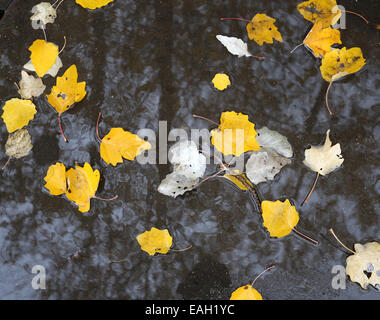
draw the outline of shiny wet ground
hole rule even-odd
[[[318,60],[304,48],[299,48],[291,56],[288,52],[303,40],[311,26],[296,10],[297,1],[206,1],[202,0],[144,1],[115,0],[111,5],[91,12],[67,0],[60,6],[56,22],[47,26],[48,39],[62,47],[66,35],[68,43],[61,56],[65,69],[75,62],[79,71],[79,80],[87,82],[87,97],[61,118],[69,143],[65,143],[59,134],[56,115],[42,96],[34,101],[39,111],[28,127],[34,147],[29,157],[11,161],[0,179],[0,298],[65,299],[228,299],[233,290],[248,283],[267,266],[274,263],[278,267],[261,278],[255,285],[265,299],[380,299],[380,294],[372,287],[366,290],[347,280],[346,290],[336,290],[331,287],[333,265],[344,265],[348,253],[341,248],[328,231],[331,227],[349,247],[358,242],[379,241],[379,135],[380,33],[355,16],[347,16],[347,29],[342,31],[342,41],[347,47],[360,46],[368,63],[360,72],[334,84],[330,93],[330,105],[336,115],[331,119],[324,105],[324,94],[328,85],[320,76]],[[171,169],[169,165],[144,165],[126,161],[116,167],[108,166],[101,160],[95,130],[97,115],[102,111],[101,134],[105,135],[112,126],[135,132],[142,127],[158,131],[158,120],[167,120],[169,128],[204,128],[209,124],[192,117],[193,112],[217,121],[222,111],[233,110],[247,114],[258,127],[266,126],[288,137],[295,151],[292,164],[285,167],[273,182],[258,185],[263,197],[269,200],[292,198],[300,212],[299,229],[319,240],[317,247],[294,234],[280,239],[270,238],[248,195],[219,180],[208,181],[195,191],[174,199],[159,194],[156,187]],[[28,48],[35,39],[43,37],[42,31],[31,29],[29,10],[40,0],[15,1],[0,22],[0,95],[2,103],[18,95],[13,82],[19,81],[21,68],[29,59]],[[83,215],[66,199],[49,195],[43,187],[46,169],[57,160],[71,167],[76,163],[88,162],[102,172],[98,195],[104,197],[119,195],[119,199],[110,203],[92,200],[90,215]],[[316,176],[302,164],[305,147],[322,143],[329,127],[333,143],[340,142],[345,160],[340,169],[321,179],[309,203],[299,207]],[[218,18],[228,16],[250,19],[260,11],[277,19],[276,24],[283,35],[283,42],[261,47],[248,40],[244,23],[233,21],[220,22]],[[150,256],[140,250],[135,236],[152,227],[169,228],[176,250],[193,245],[189,251]],[[233,56],[214,38],[218,33],[247,40],[250,52],[266,56],[264,61]],[[380,23],[378,1],[338,1],[348,10],[359,12],[371,21]],[[47,273],[47,288],[36,292],[31,285],[33,265],[44,265]],[[217,92],[210,81],[218,71],[230,74],[232,86],[224,92]],[[0,145],[4,147],[8,134],[4,123],[0,127]],[[55,79],[45,77],[48,93]],[[0,163],[5,163],[7,158],[2,147],[0,154]],[[110,263],[114,259],[126,259],[119,263]]]

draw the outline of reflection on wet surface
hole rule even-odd
[[[333,265],[344,264],[347,254],[327,231],[332,228],[349,247],[358,242],[379,241],[379,126],[378,121],[380,77],[378,71],[380,61],[379,32],[355,16],[347,16],[347,29],[342,31],[342,41],[347,47],[360,46],[368,63],[359,73],[334,83],[330,93],[330,105],[337,117],[330,118],[324,105],[324,95],[328,84],[320,77],[319,62],[303,46],[290,55],[289,51],[303,40],[311,26],[296,10],[297,1],[207,1],[203,0],[129,1],[116,0],[111,5],[91,12],[68,0],[61,5],[55,23],[47,28],[48,39],[62,47],[65,35],[68,43],[60,56],[64,65],[59,74],[75,63],[78,68],[79,80],[87,82],[87,97],[61,117],[69,143],[65,143],[59,133],[56,115],[42,96],[34,101],[39,111],[28,127],[34,147],[30,156],[12,161],[1,176],[0,191],[0,298],[99,299],[228,299],[232,291],[249,282],[267,266],[274,263],[278,267],[257,282],[256,287],[266,299],[379,299],[380,295],[373,287],[366,291],[347,280],[347,290],[334,290],[331,286]],[[159,194],[156,187],[171,169],[169,165],[144,165],[126,161],[116,167],[107,166],[101,159],[94,129],[98,113],[103,112],[100,129],[102,137],[113,127],[121,127],[132,132],[148,127],[158,133],[158,120],[168,120],[168,128],[203,128],[209,125],[191,115],[198,114],[217,121],[224,110],[243,112],[259,127],[266,126],[287,136],[294,149],[293,161],[273,181],[258,185],[263,197],[269,200],[291,198],[300,212],[299,229],[319,240],[319,246],[313,246],[295,234],[279,239],[270,238],[248,195],[218,178],[203,184],[198,189],[175,199]],[[18,95],[13,83],[19,80],[21,68],[29,59],[28,48],[35,39],[44,37],[41,31],[32,29],[29,20],[31,7],[40,1],[15,1],[0,23],[0,96],[3,102]],[[43,187],[43,179],[49,166],[58,160],[71,167],[76,163],[88,162],[102,173],[98,196],[110,197],[118,193],[119,198],[111,203],[92,200],[90,215],[83,215],[66,199],[49,195]],[[340,169],[320,179],[309,204],[299,207],[316,176],[302,164],[305,147],[322,143],[330,127],[332,143],[340,143],[345,161]],[[276,23],[284,41],[261,47],[248,39],[244,22],[219,21],[219,17],[228,16],[250,19],[260,11],[277,19]],[[151,257],[140,249],[135,236],[152,227],[169,229],[173,237],[173,248],[180,249],[192,245],[190,250]],[[247,42],[250,52],[267,57],[263,61],[233,56],[214,38],[218,34],[238,37]],[[359,12],[371,21],[379,23],[379,4],[375,1],[338,1],[348,9]],[[39,291],[33,290],[31,268],[37,264],[45,266],[47,274],[47,289]],[[211,80],[218,71],[230,75],[232,86],[222,92],[214,90]],[[0,127],[0,145],[4,146],[8,135],[4,123]],[[46,77],[47,94],[55,81],[52,77]],[[0,162],[4,164],[7,158],[2,148]],[[127,259],[120,263],[110,263],[116,259]]]

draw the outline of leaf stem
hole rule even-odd
[[[298,45],[290,51],[290,55],[291,54],[298,48],[304,44],[302,43],[301,43]]]
[[[355,15],[359,17],[367,23],[365,24],[369,24],[369,21],[361,15],[355,12],[347,10],[344,9],[344,12],[347,13]]]
[[[62,48],[59,52],[58,55],[63,51],[66,45],[66,36],[64,36],[64,44]]]
[[[57,10],[59,6],[63,3],[64,0],[61,0],[57,6],[56,6],[55,10]],[[53,8],[54,6],[59,0],[58,0],[53,4]]]
[[[313,185],[306,198],[304,201],[304,203],[307,203],[309,200],[311,196],[311,195],[315,188],[320,174],[318,173],[320,172],[318,172],[314,181]]]
[[[257,280],[258,279],[262,276],[261,275],[270,270],[276,267],[274,266],[276,265],[272,265],[268,267],[264,270],[257,276],[256,277],[252,282],[251,285],[252,288],[254,284]]]
[[[318,241],[313,239],[299,231],[293,227],[292,230],[296,232],[299,235],[305,239],[311,242],[316,245],[318,245],[319,242]]]
[[[68,141],[64,134],[62,127],[60,114],[58,114],[58,118],[59,128],[61,133],[63,137],[65,142],[67,143]]]
[[[220,18],[221,21],[228,20],[235,20],[242,21],[250,23],[251,21],[246,19],[238,18]]]
[[[328,111],[331,116],[333,115],[333,114],[330,108],[329,109],[328,98],[328,94],[331,86],[333,82],[332,80],[329,84],[329,85],[326,91],[325,98],[325,104]]]
[[[10,155],[8,159],[2,168],[1,170],[4,170],[6,166],[7,166],[10,161],[12,157]]]
[[[210,122],[211,123],[216,124],[214,125],[219,126],[219,124],[207,118],[193,114],[193,117],[202,119]]]
[[[94,198],[100,200],[109,202],[117,199],[118,197],[118,195],[117,195],[113,197],[108,199],[99,197],[98,196],[94,196]]]
[[[329,230],[337,241],[347,250],[354,254],[356,254],[356,252],[350,249],[341,242],[335,234],[332,228],[329,229]]]
[[[186,251],[192,248],[192,245],[189,246],[189,247],[182,249],[173,249],[170,251],[175,252],[181,252]]]
[[[101,113],[100,111],[97,119],[96,128],[96,134],[97,138],[101,144],[102,140],[99,135],[99,123],[101,115]]]

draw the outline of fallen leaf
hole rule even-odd
[[[260,147],[268,148],[272,149],[279,154],[287,158],[293,157],[293,152],[292,147],[287,138],[283,135],[276,131],[268,129],[266,126],[261,128],[257,129],[257,134],[256,139]]]
[[[283,202],[279,200],[275,201],[262,201],[262,216],[264,221],[263,224],[267,229],[271,237],[275,237],[280,238],[289,234],[297,224],[299,220],[299,216],[294,206],[291,205],[289,200],[287,199]]]
[[[72,201],[78,205],[78,210],[81,212],[88,212],[90,209],[90,199],[94,197],[98,187],[100,176],[99,170],[93,170],[90,165],[86,162],[83,167],[76,165],[75,168],[76,169],[72,168],[66,171],[67,187],[66,195],[68,199]]]
[[[58,162],[55,164],[50,166],[44,179],[46,183],[44,186],[47,190],[48,189],[51,195],[58,195],[65,194],[67,191],[66,174],[66,169],[64,164]]]
[[[286,165],[291,163],[291,160],[281,156],[275,152],[274,152],[269,149],[265,149],[263,148],[260,150],[252,153],[246,164],[246,174],[250,181],[256,185],[262,182],[265,182],[269,180],[273,180],[276,174],[278,174],[282,168]]]
[[[310,0],[301,3],[296,6],[298,10],[305,19],[314,23],[321,22],[323,27],[327,27],[335,24],[340,19],[341,15],[341,11],[337,9],[337,5],[336,0]]]
[[[172,238],[169,233],[167,229],[162,230],[152,227],[150,231],[146,231],[136,237],[137,240],[140,245],[142,250],[146,252],[150,255],[154,255],[155,253],[159,253],[164,254],[168,253],[172,245]]]
[[[47,24],[50,23],[54,23],[55,20],[57,16],[56,10],[54,8],[49,2],[41,2],[33,7],[32,10],[33,15],[31,16],[30,20],[37,22],[37,24],[32,24],[33,29],[37,29],[41,28],[44,29]]]
[[[249,57],[253,55],[248,52],[248,48],[247,44],[240,39],[235,37],[230,37],[221,35],[217,35],[216,37],[227,49],[231,54],[236,55],[240,57],[244,56]]]
[[[59,70],[63,65],[62,61],[58,55],[55,62],[52,66],[46,73],[46,74],[51,76],[54,77],[56,76]],[[36,70],[31,60],[30,60],[22,67],[25,69],[29,71],[33,71],[35,72]]]
[[[85,8],[93,10],[93,9],[100,8],[114,1],[115,0],[75,0],[77,4],[78,4]]]
[[[322,22],[318,20],[314,25],[306,37],[303,42],[304,45],[311,50],[315,57],[319,58],[325,56],[325,54],[331,51],[331,46],[334,44],[341,44],[340,31],[329,26],[324,28]]]
[[[235,290],[231,295],[230,300],[263,300],[263,299],[260,293],[254,288],[250,285],[245,285]]]
[[[31,55],[30,57],[33,65],[37,74],[40,78],[43,77],[56,61],[57,57],[59,53],[58,46],[51,42],[47,42],[44,40],[39,39],[34,41],[32,45],[29,47],[29,51],[31,51]]]
[[[253,151],[261,149],[255,138],[256,134],[254,127],[256,126],[248,120],[248,116],[241,113],[237,113],[233,111],[222,112],[220,120],[220,124],[218,128],[211,131],[212,139],[211,137],[211,142],[219,152],[221,152],[225,155],[233,155],[238,156],[247,151]]]
[[[32,75],[28,75],[25,71],[21,71],[21,74],[22,78],[19,83],[19,88],[18,92],[23,99],[30,99],[33,97],[37,97],[41,95],[44,91],[46,87],[43,83],[41,78],[36,78]]]
[[[6,125],[8,132],[11,133],[26,126],[34,117],[37,112],[35,105],[29,100],[25,100],[16,98],[12,98],[6,102],[3,108],[3,112],[2,117]]]
[[[355,244],[354,247],[356,253],[348,257],[346,261],[346,274],[350,277],[350,281],[359,283],[363,289],[367,289],[369,284],[373,286],[380,290],[380,244],[377,242],[370,242],[363,245],[361,244]],[[363,273],[367,271],[367,274]]]
[[[343,163],[344,159],[341,154],[341,149],[339,143],[332,146],[332,143],[329,137],[330,129],[326,133],[326,137],[325,142],[323,146],[311,146],[310,148],[305,150],[305,158],[303,163],[312,170],[324,176],[338,168]]]
[[[247,178],[245,174],[241,174],[238,172],[237,171],[235,175],[231,174],[227,174],[223,175],[223,177],[229,180],[233,183],[240,189],[244,191],[246,191],[250,189],[250,188],[254,188],[254,187],[251,181]]]
[[[31,150],[33,146],[31,143],[31,137],[29,133],[26,129],[20,129],[15,132],[10,134],[5,145],[5,151],[8,156],[14,158],[19,159],[19,158],[27,156]]]
[[[46,95],[51,106],[57,111],[59,115],[69,109],[71,105],[82,100],[86,94],[85,88],[86,86],[86,82],[77,83],[78,77],[77,69],[76,65],[71,65],[65,72],[62,77],[57,77],[56,82],[56,86],[53,87],[50,94]]]
[[[361,49],[358,47],[351,48],[347,50],[345,46],[341,49],[335,49],[327,53],[322,59],[320,69],[323,79],[329,82],[334,81],[348,74],[354,73],[360,70],[364,66],[366,61],[363,57]]]
[[[231,83],[228,75],[220,73],[219,73],[215,75],[212,81],[214,85],[215,88],[222,91],[223,90],[227,88]]]
[[[107,164],[111,163],[114,167],[118,163],[122,163],[124,158],[128,160],[134,160],[136,156],[151,148],[151,144],[148,142],[140,138],[136,135],[124,130],[121,128],[112,128],[106,136],[102,140],[100,146],[100,153],[101,157]]]
[[[272,44],[274,42],[273,39],[282,42],[282,37],[276,26],[274,25],[275,19],[264,14],[256,14],[252,19],[250,23],[248,23],[246,27],[249,39],[253,40],[261,46],[264,42]]]

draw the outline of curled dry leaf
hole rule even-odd
[[[340,31],[329,26],[324,28],[322,22],[318,20],[314,25],[310,31],[307,35],[303,42],[304,45],[311,50],[315,57],[320,58],[324,56],[333,49],[330,48],[334,44],[341,44]]]
[[[274,24],[276,19],[270,17],[265,14],[256,14],[252,19],[251,23],[248,23],[246,27],[249,39],[253,40],[261,46],[264,42],[272,44],[274,42],[273,39],[282,42],[282,35]]]
[[[58,162],[55,164],[50,166],[44,179],[46,183],[44,186],[47,190],[48,189],[51,195],[58,195],[65,194],[67,190],[66,175],[66,169],[64,164]]]
[[[33,146],[31,143],[31,137],[29,133],[26,129],[20,129],[15,132],[10,134],[5,145],[5,151],[8,156],[14,158],[19,159],[19,158],[27,156],[31,150]]]
[[[261,149],[256,139],[257,132],[255,130],[255,125],[248,120],[248,116],[241,113],[237,113],[233,111],[222,112],[220,120],[220,124],[218,128],[211,131],[212,139],[211,137],[211,142],[219,152],[221,152],[225,155],[231,155],[239,156],[243,153],[249,151],[255,151]]]
[[[198,183],[201,177],[203,177],[206,167],[206,157],[202,154],[200,154],[196,144],[192,141],[178,141],[169,151],[169,160],[174,166],[173,172],[167,175],[165,179],[161,182],[158,188],[159,192],[168,196],[176,197],[183,194],[188,191],[191,191]]]
[[[343,163],[344,159],[341,154],[341,149],[339,143],[332,146],[332,143],[329,137],[330,129],[326,133],[326,138],[325,142],[323,146],[312,146],[308,149],[305,150],[305,158],[303,163],[312,170],[324,176],[338,168]]]
[[[240,39],[235,37],[230,37],[221,35],[217,35],[216,37],[226,48],[231,54],[236,55],[240,57],[244,56],[249,57],[253,55],[248,52],[248,48],[247,44]]]
[[[213,83],[215,88],[222,91],[223,90],[225,90],[231,83],[228,75],[226,74],[219,73],[215,75],[212,81]]]
[[[257,130],[257,134],[256,139],[260,147],[268,148],[272,149],[279,154],[287,158],[293,157],[293,152],[292,147],[287,138],[283,135],[276,131],[268,129],[267,127],[263,127]]]
[[[15,98],[7,100],[3,108],[3,112],[2,117],[6,125],[8,132],[11,133],[26,126],[34,117],[37,112],[35,105],[33,104],[31,100],[26,100]]]
[[[291,205],[290,201],[287,199],[283,202],[279,200],[275,201],[262,201],[262,216],[264,221],[263,224],[267,229],[271,237],[275,237],[280,238],[289,234],[297,224],[299,220],[299,215],[295,207]]]
[[[124,158],[131,161],[135,159],[135,157],[139,155],[145,151],[151,149],[151,144],[148,142],[140,138],[139,136],[123,130],[122,128],[111,128],[108,134],[101,140],[100,149],[100,154],[102,158],[107,164],[111,164],[115,167],[118,163],[122,163]]]
[[[58,46],[53,43],[43,40],[39,39],[34,41],[32,45],[28,48],[31,53],[30,59],[32,63],[35,68],[35,71],[40,78],[44,76],[54,64],[56,61],[59,53]]]
[[[25,71],[21,71],[21,74],[22,78],[19,83],[19,88],[18,92],[23,99],[30,99],[33,97],[37,97],[41,95],[44,91],[46,87],[43,83],[41,78],[36,78],[32,75],[28,75]]]
[[[274,179],[275,175],[279,173],[282,168],[286,165],[291,163],[291,160],[281,156],[275,152],[274,152],[269,149],[265,149],[263,148],[260,150],[252,153],[246,164],[246,174],[250,181],[251,181],[255,184],[259,184],[259,183]]]
[[[46,73],[46,74],[51,76],[54,77],[56,76],[59,70],[63,65],[62,61],[59,56],[57,56],[56,61]],[[35,72],[36,70],[31,60],[30,60],[22,67],[25,69],[29,71],[33,71]]]
[[[38,23],[33,24],[32,22],[32,26],[35,30],[40,28],[44,29],[47,24],[50,23],[54,23],[55,20],[57,16],[56,9],[48,2],[41,2],[33,7],[32,10],[33,15],[31,16],[30,20],[37,22]]]
[[[159,253],[164,254],[168,253],[172,245],[172,238],[169,233],[167,229],[162,230],[152,227],[150,231],[146,231],[136,237],[137,240],[140,245],[142,250],[146,252],[150,255],[154,255],[155,253]]]
[[[380,244],[377,242],[370,242],[363,245],[361,244],[355,244],[354,247],[356,253],[348,257],[346,261],[346,272],[352,282],[356,282],[360,284],[363,289],[367,289],[369,284],[373,286],[380,290]]]
[[[327,27],[336,23],[340,19],[341,15],[341,11],[337,9],[337,4],[336,0],[310,0],[301,3],[297,5],[297,8],[300,13],[305,19],[314,23],[318,22],[322,23],[323,27]]]
[[[80,5],[85,8],[93,10],[93,9],[100,8],[114,1],[115,0],[76,0],[76,3]]]

